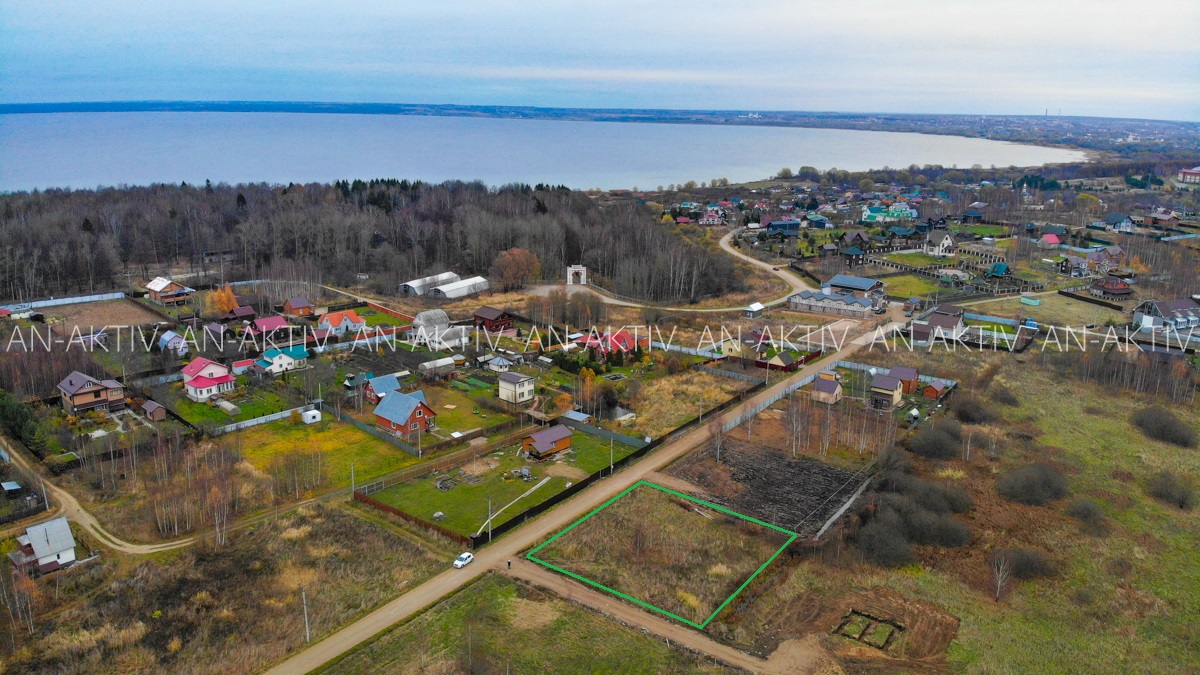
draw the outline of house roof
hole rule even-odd
[[[280,355],[286,355],[296,360],[305,359],[309,356],[307,349],[300,345],[294,345],[283,349],[270,349],[263,353],[263,357],[268,360],[273,360]]]
[[[789,352],[781,352],[772,357],[772,360],[777,360],[782,365],[786,367],[792,365],[796,361]]]
[[[490,306],[484,306],[477,309],[472,316],[486,320],[495,320],[500,319],[507,315],[507,312]]]
[[[385,397],[375,408],[374,414],[395,424],[405,424],[421,404],[428,406],[423,390],[407,394],[396,391]]]
[[[879,280],[843,274],[837,274],[826,283],[827,286],[834,286],[862,291],[866,291],[870,290],[880,283]]]
[[[302,296],[295,296],[287,300],[285,304],[289,305],[293,309],[299,308],[312,307],[312,305],[306,297]]]
[[[961,317],[952,315],[935,313],[929,316],[927,320],[931,331],[935,328],[940,328],[944,331],[951,331],[957,328],[961,323]]]
[[[822,291],[818,291],[804,290],[788,299],[799,297],[803,299],[814,299],[818,301],[822,301],[827,300],[847,304],[869,307],[873,304],[869,299],[858,297],[848,294],[826,293]]]
[[[946,389],[946,384],[939,380],[935,380],[926,384],[927,387],[932,387],[936,390],[940,391]]]
[[[169,345],[177,339],[182,341],[184,337],[172,330],[166,330],[160,337],[159,342],[160,346]]]
[[[813,390],[820,393],[833,394],[837,392],[837,390],[841,388],[841,384],[835,380],[822,378],[818,378],[813,385]]]
[[[42,558],[73,549],[76,543],[71,532],[69,522],[66,517],[61,517],[27,528],[23,543],[32,546],[35,557]]]
[[[222,364],[203,357],[197,357],[187,364],[181,369],[181,373],[189,377],[197,375],[201,370],[210,365],[216,365],[228,372],[228,368]]]
[[[862,255],[863,251],[856,246],[852,246],[840,251],[844,254],[849,255]]]
[[[354,310],[348,310],[344,311],[336,312],[326,314],[321,321],[333,327],[338,327],[345,321],[354,324],[363,323],[363,320],[358,316]]]
[[[531,376],[516,372],[507,372],[499,375],[499,381],[514,384],[518,384],[533,379]]]
[[[559,416],[567,419],[583,423],[587,423],[591,418],[591,416],[579,411],[573,410],[568,410]]]
[[[1056,245],[1061,243],[1059,236],[1055,234],[1044,234],[1041,239],[1048,244],[1056,244]]]
[[[766,308],[762,303],[754,302],[746,308],[748,311],[752,311],[757,312],[762,311]]]
[[[915,368],[899,366],[890,369],[888,374],[891,376],[904,381],[917,380],[918,374]]]
[[[254,316],[256,313],[255,309],[249,305],[239,305],[224,316],[236,318],[244,318],[250,316]]]
[[[891,375],[878,374],[873,377],[870,385],[872,389],[881,389],[891,391],[895,391],[901,388],[901,380]]]
[[[148,413],[163,408],[162,405],[152,400],[146,400],[142,405],[143,410]]]
[[[194,389],[201,389],[213,387],[232,382],[236,380],[235,376],[229,374],[226,374],[211,378],[200,376],[192,378],[185,386]]]
[[[58,389],[69,396],[71,396],[87,386],[92,385],[100,385],[100,381],[92,377],[77,371],[73,371],[57,385]]]
[[[285,317],[277,315],[255,319],[252,324],[253,328],[256,332],[264,332],[277,330],[285,328],[289,325]]]
[[[952,316],[962,316],[965,311],[962,307],[952,304],[946,304],[938,305],[932,309],[932,313]]]
[[[513,362],[504,357],[500,356],[497,356],[489,361],[489,365],[506,366],[510,366],[514,365]]]
[[[571,437],[572,431],[570,428],[562,425],[554,425],[534,433],[529,436],[532,440],[532,445],[538,454],[543,454],[553,449],[554,445],[562,439]]]
[[[167,289],[173,284],[180,286],[180,292],[192,292],[194,290],[165,277],[157,277],[147,284],[147,289],[156,292],[161,292]]]
[[[402,386],[399,377],[397,373],[368,378],[367,383],[377,395],[384,395],[399,390]]]

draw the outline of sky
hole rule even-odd
[[[0,0],[0,103],[155,100],[320,101],[578,107],[953,113],[1090,115],[1200,121],[1200,1],[1158,0],[1148,10],[1126,0],[1010,0],[1001,4],[976,0],[719,2],[456,0],[260,1]]]

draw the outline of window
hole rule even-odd
[[[416,415],[418,418],[423,417],[423,411],[422,411],[418,409],[416,412]]]
[[[102,392],[98,391],[94,393],[94,398],[97,399],[101,398],[102,394]]]
[[[418,423],[412,423],[410,428],[412,429],[410,430],[417,430],[419,427]]]

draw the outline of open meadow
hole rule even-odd
[[[621,432],[637,437],[647,437],[656,438],[681,425],[688,420],[724,402],[751,386],[749,382],[698,371],[690,370],[681,373],[655,378],[642,384],[630,406],[637,415],[636,423]]]
[[[992,300],[962,305],[969,312],[1013,319],[1029,317],[1040,323],[1056,326],[1080,327],[1091,324],[1102,326],[1108,323],[1126,323],[1130,317],[1123,312],[1062,296],[1055,294],[1037,294],[1036,299],[1040,301],[1039,305],[1033,306],[1021,303],[1020,298],[1009,298]]]

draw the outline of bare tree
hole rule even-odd
[[[717,462],[720,462],[721,452],[725,443],[725,434],[722,421],[719,417],[714,417],[709,423],[708,428],[711,446]]]
[[[998,555],[993,556],[990,564],[991,580],[991,586],[994,591],[995,598],[998,602],[1010,589],[1012,577],[1012,562],[1008,555]]]
[[[794,394],[788,397],[785,404],[783,422],[788,442],[791,447],[793,458],[797,457],[799,444],[804,422],[804,412],[800,398]]]

